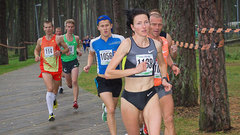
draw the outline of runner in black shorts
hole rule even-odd
[[[110,79],[125,77],[125,86],[121,99],[121,114],[123,122],[127,131],[129,135],[135,135],[139,134],[139,115],[142,111],[146,125],[149,127],[149,134],[154,135],[160,135],[161,119],[161,114],[160,107],[157,94],[154,88],[154,80],[153,76],[154,72],[154,66],[156,62],[155,60],[158,59],[158,63],[160,67],[161,71],[163,77],[166,77],[167,69],[164,59],[162,54],[161,43],[155,40],[153,40],[147,37],[149,29],[149,15],[144,9],[140,9],[127,10],[127,25],[134,33],[133,37],[128,38],[122,42],[117,51],[110,62],[106,70],[105,76]],[[164,78],[162,83],[166,90],[170,90],[172,85],[168,83]],[[117,65],[123,61],[123,65],[124,69],[120,70],[116,69]]]
[[[67,74],[70,73],[71,73],[72,69],[78,67],[79,67],[79,63],[77,59],[75,59],[75,60],[67,62],[63,62],[62,60],[63,72]]]
[[[106,79],[98,76],[95,78],[95,82],[97,87],[98,92],[98,96],[100,96],[100,93],[105,92],[111,92],[114,98],[115,97],[119,97],[122,87],[122,80],[120,79]]]
[[[97,27],[101,35],[91,40],[88,58],[88,62],[86,66],[84,67],[84,71],[87,72],[89,71],[95,56],[96,54],[97,64],[97,73],[98,75],[95,80],[98,92],[99,97],[100,97],[106,106],[107,114],[103,111],[102,118],[105,122],[107,116],[107,122],[111,135],[115,135],[117,134],[117,130],[115,116],[115,110],[118,102],[118,98],[122,87],[122,83],[121,79],[106,79],[105,74],[104,76],[105,71],[115,52],[124,38],[123,36],[111,33],[112,25],[113,27],[112,22],[110,18],[105,15],[103,15],[97,18]],[[119,69],[119,65],[117,68]]]
[[[68,56],[64,55],[61,56],[61,58],[63,65],[63,74],[65,78],[67,86],[73,89],[73,107],[74,109],[78,109],[78,105],[77,103],[79,91],[78,81],[79,67],[78,69],[79,65],[77,58],[77,56],[81,56],[82,55],[80,49],[79,38],[80,37],[73,34],[74,32],[75,26],[75,22],[73,19],[69,19],[65,21],[65,28],[67,32],[67,33],[63,35],[64,41],[68,46],[69,50]]]

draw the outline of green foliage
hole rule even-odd
[[[9,59],[15,58],[20,56],[19,55],[20,50],[19,49],[17,54],[15,54],[15,49],[8,49],[8,55]],[[34,50],[36,45],[28,45],[28,54],[29,58],[33,58],[34,56]]]
[[[0,65],[0,75],[5,73],[19,69],[23,67],[25,67],[34,63],[35,63],[34,59],[29,59],[26,61],[22,61],[20,62],[18,58],[17,56],[17,58],[13,58],[9,60],[9,64],[7,65]]]
[[[34,57],[34,50],[36,45],[29,45],[28,48],[28,56],[30,57]]]

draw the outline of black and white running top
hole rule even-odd
[[[144,77],[153,76],[154,74],[154,67],[157,55],[157,50],[154,41],[150,38],[148,38],[149,40],[150,45],[148,47],[144,48],[139,47],[135,42],[132,37],[130,37],[131,41],[131,47],[129,52],[124,58],[122,62],[122,68],[123,70],[126,69],[134,68],[139,64],[142,62],[146,61],[147,63],[147,70],[143,72],[129,76],[127,77]]]

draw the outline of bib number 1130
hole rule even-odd
[[[147,76],[152,75],[152,74],[154,63],[153,55],[151,54],[145,54],[141,55],[136,55],[137,66],[138,65],[141,63],[146,61],[147,63],[147,70],[143,72],[136,74],[136,76]]]

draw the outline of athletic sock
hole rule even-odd
[[[52,96],[53,93],[51,92],[47,92],[46,95],[46,100],[49,113],[50,114],[54,113],[53,112],[53,102],[54,100]]]
[[[51,94],[53,101],[56,100],[56,96],[58,96],[56,94],[52,93],[52,96]]]
[[[107,110],[105,106],[104,110],[107,114]]]

